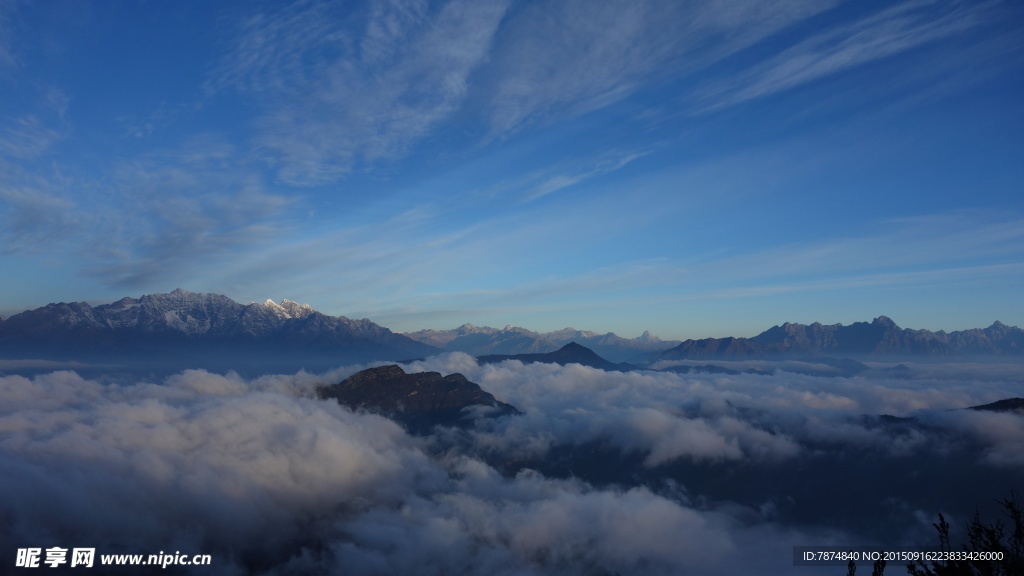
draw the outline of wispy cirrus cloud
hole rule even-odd
[[[2,236],[4,247],[2,253],[33,252],[47,248],[55,242],[65,240],[80,229],[81,220],[77,215],[78,211],[73,200],[58,192],[43,189],[17,186],[10,187],[4,186],[0,188],[0,216],[4,224]]]
[[[501,137],[533,122],[578,115],[607,106],[655,83],[678,79],[679,75],[708,66],[785,28],[833,6],[833,2],[804,3],[784,1],[752,3],[725,1],[694,4],[653,2],[563,2],[551,7],[538,4],[526,6],[509,18],[485,81],[490,83],[487,108],[491,137]]]
[[[16,9],[19,2],[16,0],[0,0],[0,70],[14,66],[16,62],[11,45],[11,41],[15,37],[12,16]]]
[[[470,3],[457,0],[435,6],[420,2],[393,3],[380,0],[362,11],[343,10],[328,4],[304,1],[247,19],[240,27],[235,45],[209,75],[208,92],[237,91],[249,95],[258,106],[254,141],[285,184],[314,185],[332,181],[364,165],[405,156],[412,145],[458,122],[465,133],[482,135],[484,141],[508,136],[533,123],[570,118],[608,106],[639,91],[713,64],[791,25],[831,7],[833,2],[808,4],[783,1],[752,4],[721,1],[699,6],[654,2],[569,2],[552,5],[512,4],[503,0]]]
[[[79,229],[79,225],[84,219],[70,190],[69,178],[51,163],[52,150],[65,136],[68,130],[65,118],[69,100],[63,92],[54,88],[35,91],[36,99],[31,110],[18,115],[0,116],[0,220],[3,224],[0,234],[4,239],[3,253],[11,253],[27,250],[34,251],[67,237]]]
[[[0,162],[10,161],[16,163],[21,167],[25,162],[37,159],[52,151],[53,146],[63,139],[70,130],[66,116],[71,99],[65,92],[53,86],[40,86],[29,90],[30,105],[20,107],[20,112],[5,114],[0,110]]]
[[[179,148],[113,160],[104,168],[110,177],[97,180],[73,170],[47,172],[0,159],[0,217],[2,224],[3,254],[47,252],[75,270],[111,286],[138,288],[148,287],[198,271],[279,236],[287,227],[298,199],[269,191],[258,173],[250,167],[236,148],[215,136],[194,137]]]
[[[987,211],[959,211],[883,221],[857,236],[840,237],[780,246],[733,257],[724,258],[700,267],[702,272],[721,278],[741,276],[746,278],[810,274],[824,277],[836,273],[892,271],[907,272],[909,267],[919,268],[939,265],[952,268],[989,263],[1001,258],[1017,263],[1024,254],[1024,222],[1018,213],[998,214]]]
[[[406,321],[457,322],[485,318],[536,318],[532,322],[542,322],[545,315],[573,316],[578,310],[601,310],[603,314],[636,306],[676,307],[690,302],[737,301],[800,293],[840,294],[845,291],[926,288],[957,285],[1005,285],[1024,274],[1021,245],[1024,227],[1017,217],[974,212],[957,212],[881,222],[859,235],[758,249],[749,246],[742,254],[695,254],[552,269],[546,274],[526,280],[513,278],[500,284],[488,280],[501,272],[501,266],[464,267],[463,262],[509,262],[517,255],[509,249],[534,255],[528,266],[544,259],[543,246],[563,245],[564,236],[556,229],[536,223],[503,229],[493,237],[479,238],[480,232],[490,230],[490,226],[449,239],[443,259],[435,259],[430,251],[411,248],[408,254],[395,250],[387,258],[394,266],[394,287],[409,276],[424,280],[424,286],[447,286],[445,291],[422,290],[413,298],[381,284],[383,277],[366,276],[386,297],[362,301],[371,308],[362,312],[390,325]],[[561,221],[573,235],[590,238],[585,219]],[[324,254],[317,250],[302,250],[309,254]]]
[[[25,159],[38,157],[44,153],[56,142],[62,137],[62,132],[34,114],[30,114],[7,120],[0,130],[0,156],[15,159]]]
[[[938,3],[932,0],[922,0],[902,3],[852,23],[822,32],[804,40],[764,62],[734,76],[708,85],[696,97],[704,103],[703,111],[715,110],[773,94],[870,62],[891,56],[967,31],[982,20],[980,15],[991,6],[992,2],[972,4],[955,3]]]
[[[373,3],[366,13],[341,18],[330,5],[302,2],[272,14],[251,18],[243,27],[237,45],[213,73],[209,85],[214,90],[233,88],[252,94],[263,110],[256,122],[256,141],[285,183],[299,185],[326,183],[348,172],[361,163],[398,156],[456,111],[466,97],[471,73],[486,60],[495,33],[506,9],[506,1],[468,2],[456,0],[435,9],[424,2],[411,3],[382,1]]]
[[[645,151],[608,155],[600,160],[591,168],[580,171],[576,171],[548,176],[527,191],[525,195],[525,200],[532,201],[557,191],[591,179],[611,173],[650,153]]]
[[[259,176],[249,168],[233,146],[213,136],[195,138],[181,149],[143,156],[121,163],[115,170],[114,194],[119,202],[96,211],[101,227],[97,233],[86,273],[114,286],[142,287],[230,257],[236,250],[245,250],[276,237],[285,230],[295,199],[268,191]]]

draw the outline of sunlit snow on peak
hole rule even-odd
[[[293,301],[286,299],[282,300],[281,304],[277,304],[272,299],[268,299],[264,302],[264,306],[271,310],[277,316],[281,318],[303,318],[309,316],[315,312],[312,307],[307,304],[299,304]]]

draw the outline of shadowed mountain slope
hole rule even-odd
[[[1001,400],[988,404],[970,407],[971,410],[998,412],[1014,412],[1024,415],[1024,398],[1010,398]]]

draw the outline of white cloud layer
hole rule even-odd
[[[0,505],[2,540],[13,546],[96,546],[100,552],[151,553],[164,549],[212,555],[218,573],[473,574],[755,574],[769,562],[774,573],[816,573],[808,568],[789,568],[790,545],[855,541],[830,518],[780,522],[777,509],[791,497],[783,493],[742,505],[673,481],[600,485],[569,476],[557,478],[526,469],[505,476],[484,461],[488,454],[507,459],[535,457],[559,448],[603,440],[627,454],[640,454],[641,470],[664,470],[682,464],[707,470],[776,470],[821,460],[818,451],[876,454],[889,464],[918,457],[937,458],[965,441],[981,447],[973,463],[988,477],[1020,478],[1024,426],[1019,415],[944,411],[1005,397],[1020,386],[1021,370],[1005,367],[971,381],[940,381],[931,378],[879,381],[794,375],[710,377],[652,373],[609,373],[579,366],[523,365],[515,361],[481,367],[458,352],[415,364],[413,370],[459,371],[526,413],[467,434],[414,439],[384,417],[352,412],[312,394],[317,385],[336,382],[359,368],[347,366],[327,375],[266,376],[250,380],[191,369],[160,383],[103,384],[64,370],[31,378],[0,377],[0,469],[6,487]],[[925,428],[893,433],[859,417],[882,412],[918,415]]]

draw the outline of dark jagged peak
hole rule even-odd
[[[588,348],[575,342],[570,342],[558,350],[545,355],[555,359],[563,359],[569,361],[583,360],[590,362],[601,361],[605,360]]]
[[[397,365],[366,369],[353,375],[338,384],[322,388],[317,392],[322,399],[332,398],[354,410],[364,410],[385,416],[399,422],[409,431],[416,434],[428,434],[435,426],[456,427],[468,427],[480,418],[493,418],[521,413],[515,407],[499,401],[461,374],[455,373],[444,376],[437,372],[406,373]]]
[[[968,409],[979,411],[1004,412],[1012,412],[1024,415],[1024,398],[1015,397],[1001,400],[988,404],[970,407]]]
[[[761,333],[751,339],[764,344],[775,344],[783,342],[789,337],[793,335],[795,327],[801,325],[795,325],[787,322],[780,326],[776,325]]]
[[[882,326],[898,330],[900,329],[892,319],[884,315],[880,315],[880,316],[874,319],[872,323],[874,325]]]
[[[1006,325],[999,321],[996,321],[988,327],[982,330],[991,340],[1002,340],[1010,337],[1011,339],[1015,333],[1016,339],[1020,341],[1021,330],[1018,328]]]
[[[558,350],[547,353],[506,355],[490,355],[480,356],[476,359],[481,363],[496,363],[508,360],[516,360],[526,363],[553,363],[565,366],[569,364],[579,364],[608,371],[629,371],[638,369],[637,367],[626,363],[615,364],[603,358],[590,349],[575,342],[570,342]]]
[[[914,377],[914,370],[905,364],[901,363],[895,366],[879,369],[877,373],[887,378],[907,379]]]

